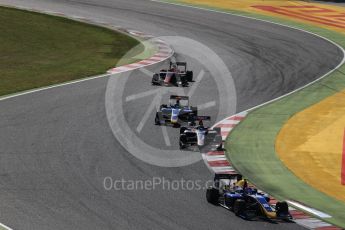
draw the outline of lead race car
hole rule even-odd
[[[159,111],[156,112],[155,119],[155,124],[158,125],[171,125],[174,127],[180,127],[182,122],[188,122],[193,121],[195,116],[197,116],[197,107],[193,107],[189,105],[189,97],[185,96],[171,95],[169,101],[169,105],[165,104],[161,104]]]
[[[249,186],[247,181],[238,174],[215,174],[213,186],[208,188],[206,194],[207,201],[215,205],[219,205],[229,210],[233,211],[236,215],[249,220],[256,218],[263,218],[269,220],[278,220],[291,221],[292,217],[289,211],[288,205],[285,201],[276,203],[276,205],[272,205],[269,203],[270,197],[266,194],[260,192],[253,186]]]
[[[155,73],[152,78],[152,85],[169,86],[176,86],[185,87],[189,86],[189,82],[193,82],[193,71],[188,71],[187,68],[187,63],[185,62],[175,62],[177,63],[170,62],[170,64],[169,69],[164,69],[160,70],[160,73]]]
[[[180,128],[180,135],[179,142],[180,150],[188,149],[189,150],[195,150],[197,146],[197,148],[200,152],[207,151],[213,151],[217,150],[218,151],[222,150],[222,146],[221,127],[212,128],[204,126],[204,121],[210,121],[212,117],[208,116],[195,116],[193,121],[188,123],[188,125]]]

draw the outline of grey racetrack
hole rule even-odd
[[[176,191],[159,188],[149,191],[106,190],[103,185],[105,177],[130,180],[149,180],[156,177],[171,180],[189,180],[205,182],[213,177],[202,161],[183,167],[160,167],[145,163],[131,155],[115,138],[106,106],[106,93],[109,77],[98,79],[51,89],[0,101],[0,222],[16,229],[278,229],[297,229],[302,228],[294,223],[271,223],[264,221],[246,221],[219,207],[206,203],[204,191],[195,189],[190,191],[182,189]],[[30,7],[36,9],[56,11],[106,22],[114,25],[146,32],[158,36],[184,36],[200,42],[218,54],[231,72],[235,87],[234,98],[224,98],[229,103],[237,100],[233,112],[244,110],[289,92],[312,81],[333,69],[342,59],[342,52],[334,45],[310,34],[277,25],[239,17],[143,0],[5,0],[0,0],[1,4]],[[129,126],[136,132],[137,126],[152,98],[148,97],[134,103],[126,103],[125,98],[133,93],[157,89],[149,85],[150,78],[138,70],[131,74],[122,97],[112,98],[113,102],[123,101],[123,111]],[[204,110],[217,119],[229,114],[222,114],[218,106],[233,107],[226,103],[219,104],[219,97],[223,92],[217,92],[214,76],[207,72],[194,96],[204,103],[209,99],[216,102],[216,109]],[[161,149],[174,149],[178,130],[168,129],[172,146],[166,146],[160,128],[148,122],[137,135],[146,143]],[[191,61],[197,75],[203,67]],[[150,67],[149,71],[158,71],[165,63]],[[176,58],[180,60],[190,60],[177,52]],[[206,92],[213,96],[205,99]]]

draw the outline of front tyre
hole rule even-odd
[[[245,205],[246,207],[245,201],[241,199],[237,199],[237,201],[236,199],[234,203],[234,207],[233,209],[236,216],[243,216],[245,213]]]
[[[193,71],[187,71],[186,74],[186,80],[190,82],[194,81],[193,80]]]
[[[213,188],[208,188],[206,192],[206,198],[208,202],[212,204],[217,205],[219,200],[219,190],[215,188],[211,187]]]
[[[161,124],[158,113],[156,113],[155,120],[155,125],[159,125],[160,127]]]

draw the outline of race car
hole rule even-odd
[[[200,151],[211,151],[218,150],[218,151],[222,150],[222,145],[221,128],[217,127],[212,129],[212,128],[204,126],[204,121],[211,120],[211,116],[196,116],[193,121],[189,122],[187,126],[180,127],[180,135],[179,142],[180,150],[188,149],[189,150],[195,150],[196,148]]]
[[[156,112],[155,119],[155,124],[158,125],[171,125],[174,127],[180,127],[182,122],[186,122],[193,121],[195,116],[197,116],[197,107],[193,107],[189,105],[189,98],[190,97],[186,96],[170,95],[169,105],[165,104],[161,104],[159,111]]]
[[[293,220],[289,210],[288,205],[285,201],[276,203],[276,205],[272,205],[269,203],[270,199],[268,195],[260,192],[253,186],[249,186],[247,181],[238,174],[216,174],[214,178],[214,182],[213,186],[207,189],[206,196],[207,201],[212,204],[219,205],[229,210],[233,211],[236,215],[249,220],[260,217],[271,220],[274,219],[279,219],[287,221]]]
[[[161,69],[160,73],[155,73],[152,78],[152,85],[169,86],[175,86],[186,87],[190,84],[188,83],[193,81],[193,72],[187,70],[187,63],[185,62],[175,62],[177,63],[170,62],[169,70],[165,69]]]

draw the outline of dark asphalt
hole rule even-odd
[[[106,109],[106,90],[109,78],[104,78],[66,86],[5,100],[0,102],[0,222],[16,229],[278,229],[298,229],[302,227],[292,223],[275,224],[262,221],[244,221],[226,210],[207,204],[203,190],[164,189],[160,186],[151,191],[140,190],[130,191],[106,190],[103,186],[104,177],[110,177],[116,180],[151,180],[163,177],[167,180],[192,180],[204,183],[213,177],[201,161],[188,166],[171,168],[154,166],[143,162],[128,153],[114,136],[114,127],[110,127],[109,110],[115,116],[124,116],[133,133],[139,137],[147,144],[166,151],[176,149],[177,130],[168,129],[171,141],[171,147],[165,145],[160,128],[151,124],[151,117],[139,134],[136,129],[152,98],[147,97],[135,102],[126,102],[126,96],[155,89],[148,84],[150,79],[138,70],[129,77],[122,97],[111,98],[114,103],[123,102],[122,111],[114,111]],[[218,119],[226,115],[218,106],[232,107],[236,99],[236,107],[233,112],[249,108],[291,91],[323,75],[336,66],[342,60],[342,53],[337,47],[317,37],[289,28],[234,16],[162,4],[144,0],[82,0],[78,1],[52,0],[0,0],[0,3],[57,11],[103,21],[119,26],[148,32],[157,36],[184,36],[201,42],[217,53],[231,72],[236,92],[230,92],[231,98],[219,99],[223,93],[217,90],[217,77],[206,71],[205,77],[193,95],[194,103],[202,104],[210,100],[216,102],[215,107],[204,110]],[[177,53],[177,60],[190,60],[197,75],[204,67],[198,62]],[[157,65],[148,70],[155,71],[162,67]],[[220,100],[225,100],[232,105],[228,105]]]

